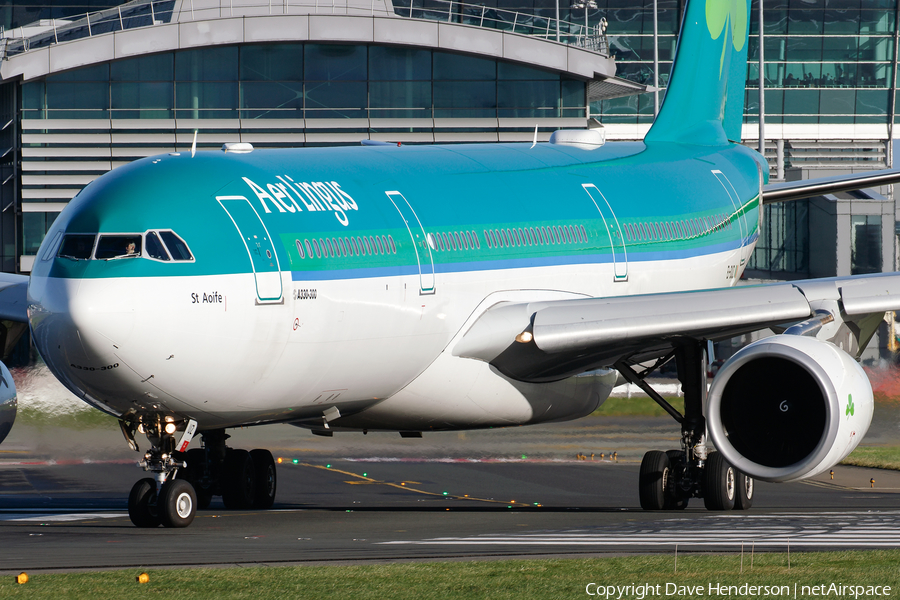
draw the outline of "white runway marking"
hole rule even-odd
[[[98,513],[48,513],[36,515],[33,513],[21,513],[16,513],[0,514],[0,521],[31,522],[63,522],[112,518],[127,517],[128,513],[114,513],[110,512]]]
[[[381,542],[388,545],[501,546],[639,547],[657,546],[708,547],[734,547],[754,545],[761,548],[776,549],[791,547],[889,548],[900,547],[900,512],[888,512],[796,514],[787,513],[764,515],[719,515],[707,517],[672,519],[651,524],[611,527],[599,527],[594,530],[559,531],[502,535],[487,534],[468,537],[447,537],[418,540]]]

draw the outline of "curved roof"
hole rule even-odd
[[[511,61],[550,70],[591,82],[604,82],[603,86],[591,86],[590,100],[642,93],[648,88],[615,77],[615,62],[607,54],[550,39],[555,34],[548,21],[546,33],[529,35],[498,29],[496,19],[491,27],[440,21],[429,18],[409,18],[396,15],[389,0],[344,0],[342,5],[297,5],[298,0],[284,0],[280,3],[263,0],[239,0],[230,6],[218,0],[168,1],[169,10],[145,20],[143,26],[128,26],[127,19],[113,9],[91,15],[80,21],[65,23],[65,29],[55,23],[43,33],[42,46],[29,49],[24,37],[20,52],[10,54],[0,65],[0,79],[22,78],[26,81],[62,71],[108,61],[158,52],[220,45],[308,41],[312,42],[354,44],[367,43],[430,48]],[[98,23],[111,21],[119,29],[105,33]],[[130,8],[148,5],[131,3]],[[161,1],[148,4],[159,8]],[[77,37],[68,41],[59,41],[66,37]],[[155,16],[168,17],[169,23]],[[262,10],[277,14],[259,14]],[[475,23],[478,17],[466,19]]]

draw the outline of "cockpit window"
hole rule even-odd
[[[95,254],[95,259],[107,260],[111,259],[140,257],[142,249],[142,239],[141,235],[102,235],[99,240]]]
[[[188,247],[184,241],[172,231],[161,231],[159,232],[174,261],[190,261],[194,259]]]
[[[40,259],[43,261],[49,261],[56,253],[58,247],[59,247],[62,235],[62,232],[57,232],[50,242],[47,244],[45,240],[44,249]]]
[[[165,261],[169,261],[170,259],[162,243],[156,233],[152,231],[146,234],[146,251],[148,256],[155,259]]]
[[[69,234],[64,236],[62,244],[58,253],[58,257],[64,257],[79,260],[90,259],[93,248],[96,235],[92,234]]]

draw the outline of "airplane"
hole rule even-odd
[[[370,145],[359,147],[254,150],[248,143],[226,144],[222,151],[174,152],[123,165],[89,184],[62,210],[39,250],[30,276],[3,275],[0,318],[29,325],[33,343],[55,377],[85,402],[118,419],[127,443],[138,452],[138,432],[149,440],[141,465],[151,475],[136,482],[128,498],[129,516],[136,527],[185,527],[219,494],[227,508],[270,508],[277,491],[276,464],[270,451],[229,448],[227,428],[287,422],[326,436],[382,430],[420,438],[423,432],[516,426],[581,418],[599,408],[615,386],[628,381],[641,387],[681,425],[681,447],[644,455],[637,483],[644,510],[684,509],[696,497],[710,510],[749,509],[756,479],[788,482],[821,473],[850,453],[866,433],[873,413],[872,388],[857,360],[887,310],[900,309],[900,276],[870,275],[737,287],[756,243],[765,203],[900,181],[900,170],[769,185],[766,159],[739,143],[746,73],[749,2],[688,1],[665,103],[643,142],[605,143],[598,130],[556,131],[548,143],[427,146]],[[710,342],[768,328],[779,333],[747,345],[723,365],[708,390],[706,376]],[[683,415],[653,389],[646,377],[670,360],[675,360],[685,399]]]

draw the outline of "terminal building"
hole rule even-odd
[[[258,147],[352,144],[368,139],[407,143],[440,143],[530,141],[537,125],[539,139],[546,140],[554,129],[602,125],[608,140],[639,140],[646,133],[663,98],[685,0],[488,0],[468,3],[445,0],[179,0],[98,1],[34,0],[22,5],[15,1],[0,9],[0,240],[0,270],[28,273],[44,234],[63,206],[87,183],[112,168],[141,157],[190,148],[196,134],[198,149],[218,148],[225,142],[249,142]],[[760,135],[760,46],[763,50],[762,73],[765,152],[774,178],[792,179],[892,166],[893,125],[896,117],[897,23],[900,0],[763,0],[763,41],[760,45],[758,0],[752,2],[743,142],[756,149]],[[896,211],[892,188],[769,206],[762,236],[745,276],[753,278],[781,279],[897,270]]]

